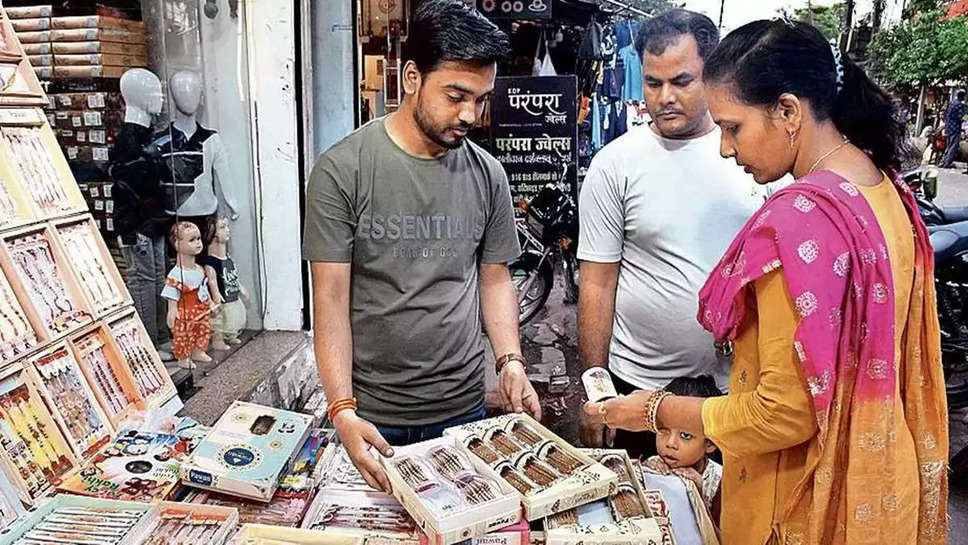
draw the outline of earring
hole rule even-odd
[[[799,131],[789,131],[790,143],[789,141],[790,149],[792,149],[795,147],[795,142],[798,132]]]

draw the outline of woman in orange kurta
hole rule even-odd
[[[814,28],[801,23],[759,21],[729,34],[707,63],[704,76],[711,114],[723,130],[722,153],[745,165],[759,183],[768,183],[790,172],[799,182],[777,193],[742,230],[700,294],[700,320],[722,345],[734,349],[729,396],[700,400],[644,391],[600,404],[587,404],[584,411],[614,427],[635,430],[674,427],[697,430],[716,443],[724,453],[722,532],[724,545],[797,544],[946,544],[947,419],[934,292],[931,248],[911,197],[884,174],[896,165],[902,130],[890,99],[849,60],[841,58]]]

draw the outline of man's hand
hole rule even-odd
[[[614,429],[610,429],[602,423],[591,422],[587,416],[583,412],[580,417],[579,424],[579,436],[581,444],[587,448],[611,448],[614,444],[616,433]]]
[[[336,415],[333,423],[340,439],[346,450],[348,455],[368,485],[375,489],[382,490],[387,493],[392,493],[392,488],[386,474],[377,461],[369,452],[371,446],[376,447],[379,452],[388,457],[393,456],[393,450],[373,424],[357,416],[354,410],[342,410]]]
[[[499,388],[503,407],[506,412],[527,412],[537,420],[541,420],[541,409],[539,399],[526,374],[523,364],[519,361],[513,360],[504,365],[499,376]]]
[[[629,395],[613,398],[603,402],[585,402],[584,407],[584,419],[590,424],[603,424],[612,429],[621,429],[634,432],[645,431],[645,404],[651,392],[644,390],[638,390]]]

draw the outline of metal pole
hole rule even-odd
[[[650,17],[654,15],[644,11],[631,6],[622,2],[615,0],[600,0],[602,1],[616,6],[645,17]]]
[[[721,8],[719,18],[719,29],[721,30],[723,26],[723,22],[724,10],[725,0],[721,0]]]

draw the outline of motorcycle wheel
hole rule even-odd
[[[968,407],[968,378],[963,375],[958,375],[951,378],[946,381],[946,392],[948,404],[948,409],[953,410]]]
[[[533,270],[511,267],[511,273],[512,283],[518,296],[519,306],[519,324],[523,325],[532,319],[545,304],[551,292],[554,280],[553,266],[546,260],[537,271]],[[521,295],[521,291],[532,274],[536,275],[527,294]]]

